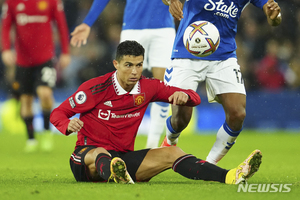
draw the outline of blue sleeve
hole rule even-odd
[[[84,23],[91,27],[96,20],[102,12],[106,6],[108,4],[109,0],[94,0],[90,9],[88,13],[83,22]]]

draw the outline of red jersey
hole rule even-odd
[[[69,52],[68,46],[69,44],[69,36],[68,29],[62,3],[60,0],[8,0],[3,4],[2,21],[2,42],[3,50],[7,50],[11,48],[10,37],[10,29],[14,23],[16,32],[15,37],[15,48],[17,56],[17,64],[26,67],[32,67],[43,63],[51,59],[54,55],[54,42],[52,37],[53,33],[52,28],[52,21],[56,22],[60,37],[62,52],[66,54]]]
[[[84,123],[82,129],[78,132],[76,146],[88,145],[92,145],[105,148],[107,150],[113,150],[123,152],[133,151],[135,139],[141,122],[145,112],[150,102],[158,101],[165,102],[169,102],[168,99],[175,91],[182,91],[189,95],[190,98],[186,104],[188,106],[195,106],[201,103],[199,95],[192,90],[186,90],[166,85],[159,80],[142,77],[130,92],[126,92],[119,84],[116,77],[116,72],[112,72],[105,75],[90,80],[82,84],[74,94],[72,95],[51,113],[50,122],[63,134],[68,135],[67,129],[70,117],[74,116],[76,113],[80,113],[80,118]]]

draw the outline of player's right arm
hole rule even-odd
[[[11,47],[10,36],[10,32],[13,21],[13,19],[10,6],[8,1],[2,5],[2,28],[1,32],[2,32],[1,36],[2,42],[2,59],[5,66],[10,67],[14,66],[16,63],[16,56],[14,52],[10,49]]]
[[[178,91],[174,92],[168,99],[169,99],[169,102],[173,102],[173,105],[185,105],[189,99],[190,98],[189,95],[184,92],[180,91]]]
[[[66,135],[68,135],[73,132],[80,130],[83,126],[83,122],[80,120],[76,118],[70,120],[71,117],[78,113],[84,113],[88,112],[94,108],[96,104],[96,101],[90,89],[89,90],[91,81],[87,81],[80,86],[76,92],[63,102],[56,108],[53,110],[50,116],[50,122],[62,133]]]
[[[265,14],[267,17],[268,23],[272,26],[276,26],[280,25],[282,20],[281,13],[281,9],[277,2],[276,2],[273,0],[268,0],[268,2],[263,6],[263,10]]]
[[[74,118],[71,120],[70,121],[67,128],[67,132],[70,133],[76,132],[80,131],[80,130],[83,126],[84,124],[81,120],[77,118]]]
[[[90,9],[82,24],[81,24],[75,28],[73,32],[71,34],[72,37],[70,42],[72,46],[77,47],[81,47],[81,45],[85,45],[87,43],[87,39],[90,33],[90,31],[91,27],[98,17],[102,12],[106,6],[108,4],[109,0],[94,0]]]
[[[169,6],[169,11],[173,17],[177,20],[181,20],[183,17],[183,4],[179,1],[181,0],[162,0],[162,1],[164,4]]]

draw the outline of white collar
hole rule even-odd
[[[113,74],[112,81],[113,79],[113,84],[115,91],[117,95],[123,95],[128,93],[125,89],[122,88],[117,79],[117,75],[116,77],[117,71]],[[140,82],[138,81],[134,86],[133,88],[129,93],[130,94],[139,94],[140,92]]]

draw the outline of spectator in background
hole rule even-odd
[[[41,1],[29,0],[25,1],[21,0],[7,0],[3,5],[2,12],[2,58],[5,65],[11,68],[16,67],[15,80],[17,84],[15,88],[20,95],[21,109],[21,116],[24,120],[27,128],[28,138],[25,149],[26,152],[32,152],[37,150],[37,141],[35,138],[33,123],[34,114],[32,108],[35,95],[39,98],[42,110],[44,122],[44,127],[45,131],[42,143],[42,149],[49,152],[52,148],[50,125],[49,119],[53,104],[53,93],[52,89],[55,85],[56,81],[56,71],[52,60],[54,56],[54,42],[52,37],[53,31],[52,22],[56,23],[59,32],[62,52],[58,63],[59,67],[64,68],[68,66],[70,62],[70,58],[68,44],[69,40],[68,33],[68,29],[62,3],[60,0],[45,0]],[[16,55],[11,48],[10,31],[13,25],[15,25],[15,47]]]
[[[300,48],[299,42],[299,38],[296,30],[299,25],[300,20],[297,20],[297,15],[300,15],[300,9],[299,9],[300,2],[296,0],[276,0],[281,6],[281,12],[284,17],[280,27],[270,27],[264,19],[264,14],[256,11],[253,6],[247,6],[243,12],[239,21],[239,27],[236,39],[241,41],[237,43],[237,55],[241,68],[242,73],[245,80],[245,86],[247,91],[253,91],[261,89],[263,87],[258,83],[256,71],[259,63],[268,53],[266,44],[270,40],[276,40],[279,52],[276,56],[276,59],[278,59],[281,73],[285,75],[285,82],[287,82],[287,76],[291,75],[289,64],[293,55],[299,55],[296,50]],[[285,85],[285,89],[289,89],[290,85]]]
[[[69,30],[73,30],[76,25],[76,18],[78,17],[79,13],[80,10],[79,5],[77,2],[77,0],[63,0],[64,7],[66,19],[68,27]]]
[[[256,71],[256,75],[259,85],[260,83],[260,88],[268,90],[278,90],[282,89],[285,85],[284,75],[280,70],[280,61],[277,56],[278,55],[279,45],[278,47],[278,42],[274,40],[269,40],[266,45],[266,50],[267,54],[266,55],[258,64]]]
[[[300,87],[300,59],[299,57],[296,57],[292,58],[289,66],[290,66],[285,74],[285,77],[286,81],[292,89],[299,89]]]

